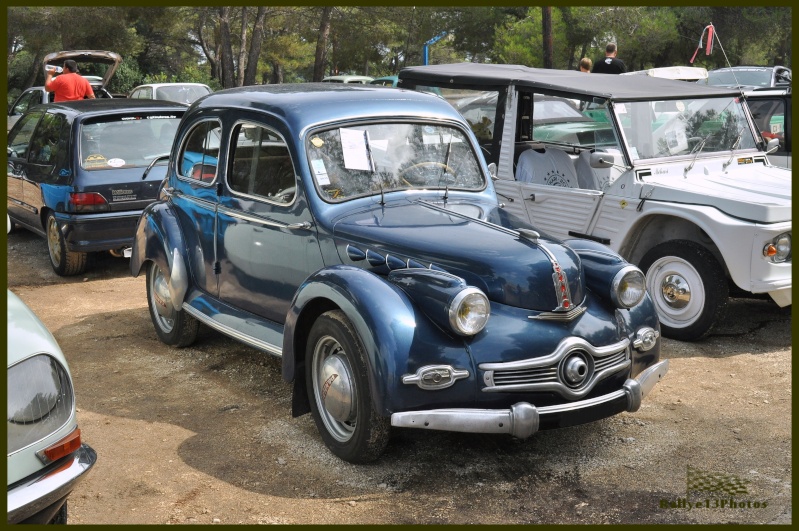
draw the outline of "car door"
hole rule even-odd
[[[221,178],[218,169],[222,124],[217,118],[211,117],[191,124],[186,134],[182,136],[175,169],[178,177],[173,180],[172,197],[171,201],[175,204],[189,252],[187,256],[189,269],[198,288],[214,296],[218,294],[218,278],[215,266],[216,262],[216,251],[215,232],[218,203],[217,192]]]
[[[286,142],[287,134],[279,132],[277,127],[254,121],[245,120],[237,123],[232,130],[224,189],[219,198],[217,245],[219,268],[219,296],[225,302],[279,324],[284,323],[292,299],[299,286],[310,274],[323,266],[317,235],[305,196],[300,192],[291,151]]]
[[[9,214],[14,220],[30,226],[34,219],[33,207],[25,202],[23,191],[23,182],[29,170],[28,157],[29,147],[37,126],[43,115],[44,111],[33,111],[24,115],[9,133],[7,148],[7,206]]]
[[[66,184],[69,179],[68,162],[70,132],[68,120],[63,113],[46,112],[40,121],[31,140],[28,155],[28,170],[23,179],[23,198],[30,211],[35,217],[30,221],[38,223],[41,219],[40,213],[45,206],[55,210],[64,208],[61,199],[66,195],[51,188],[50,200],[46,202],[44,187],[61,184]]]

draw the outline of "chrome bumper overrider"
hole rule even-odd
[[[540,417],[557,416],[591,408],[598,407],[626,396],[626,411],[633,412],[638,410],[642,400],[663,377],[668,372],[669,360],[663,360],[645,370],[635,378],[629,378],[618,391],[590,399],[550,406],[537,407],[526,402],[520,402],[507,409],[444,409],[420,411],[399,412],[391,415],[391,426],[474,433],[489,433],[508,434],[521,439],[529,437],[538,431]]]

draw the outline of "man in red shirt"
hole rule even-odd
[[[77,73],[78,69],[75,60],[66,60],[64,63],[64,73],[53,79],[54,70],[50,70],[46,71],[45,88],[46,91],[55,93],[54,102],[84,99],[85,98],[94,99],[95,97],[92,87],[87,80]]]

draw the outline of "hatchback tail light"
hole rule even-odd
[[[100,193],[94,192],[72,192],[69,201],[73,211],[80,212],[99,212],[108,211],[109,208],[108,203],[104,197]]]

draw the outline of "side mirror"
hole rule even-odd
[[[765,153],[768,154],[778,150],[780,143],[778,138],[773,138],[769,139],[766,145]]]
[[[492,162],[493,163],[488,164],[488,167],[489,173],[492,179],[495,180],[498,178],[497,175],[497,167],[496,163]]]
[[[593,168],[609,168],[616,165],[615,155],[608,153],[591,153],[590,160],[590,166]]]

